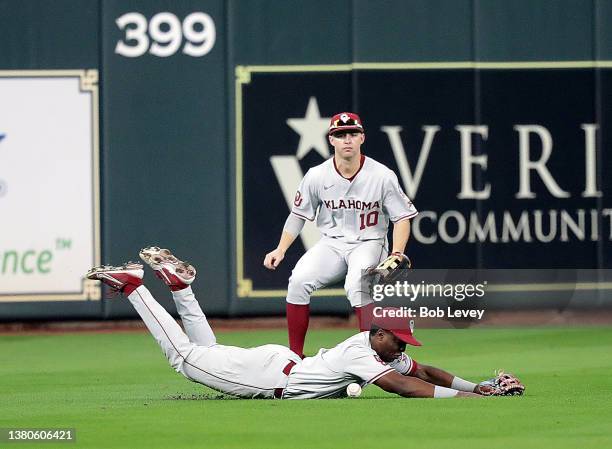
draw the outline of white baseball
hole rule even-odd
[[[347,386],[346,391],[348,396],[351,397],[358,397],[361,395],[362,389],[360,385],[356,383],[352,383]]]

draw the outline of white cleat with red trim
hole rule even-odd
[[[195,268],[190,264],[177,258],[167,249],[163,249],[153,246],[142,249],[139,254],[140,258],[155,271],[155,275],[173,290],[180,290],[185,288],[195,280],[196,272]]]
[[[143,265],[139,263],[128,262],[120,266],[114,266],[104,265],[91,268],[85,276],[89,279],[98,280],[117,291],[122,291],[126,286],[130,285],[136,287],[142,285],[142,281],[144,274]]]

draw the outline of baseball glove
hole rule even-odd
[[[525,387],[517,377],[512,374],[504,372],[503,370],[498,370],[494,378],[481,382],[478,386],[480,393],[486,396],[506,396],[523,395]]]
[[[377,277],[377,282],[387,284],[392,283],[400,277],[403,272],[400,270],[410,269],[412,265],[410,259],[405,255],[398,252],[392,253],[376,267],[370,270],[370,275]]]

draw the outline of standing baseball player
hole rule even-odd
[[[361,147],[365,140],[364,128],[360,118],[356,113],[344,112],[332,116],[327,138],[334,149],[334,156],[308,171],[299,185],[290,214],[285,223],[278,246],[264,257],[264,267],[273,270],[279,266],[289,248],[301,231],[306,220],[315,220],[323,238],[302,256],[295,266],[289,279],[286,309],[290,349],[303,356],[303,349],[310,316],[309,306],[311,294],[316,290],[345,278],[344,287],[349,301],[358,316],[361,331],[368,330],[373,300],[362,279],[363,271],[375,267],[388,256],[387,232],[390,220],[393,224],[391,257],[398,259],[407,259],[404,253],[410,234],[410,219],[418,213],[411,201],[403,192],[396,176],[390,169],[361,153]]]
[[[103,266],[92,268],[87,274],[87,278],[101,281],[127,297],[161,347],[172,367],[189,379],[225,393],[246,398],[314,399],[346,396],[346,387],[353,382],[363,386],[374,383],[386,391],[409,397],[434,397],[439,398],[509,393],[510,390],[486,384],[474,384],[436,368],[419,364],[403,353],[406,344],[421,345],[412,335],[412,329],[405,325],[389,325],[383,322],[382,327],[373,327],[371,331],[359,333],[331,349],[321,349],[316,356],[302,359],[287,347],[271,344],[247,349],[217,344],[215,336],[190,287],[197,273],[193,266],[176,258],[169,250],[156,247],[141,249],[140,257],[170,289],[184,327],[184,331],[157,301],[143,284],[143,265],[130,262],[119,267]],[[522,386],[517,379],[511,378],[514,390],[522,392]]]

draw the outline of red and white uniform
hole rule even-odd
[[[271,344],[250,348],[243,348],[218,344],[215,336],[190,287],[171,293],[182,321],[184,331],[174,319],[155,299],[145,286],[141,285],[130,294],[128,298],[161,348],[172,367],[187,378],[219,391],[244,398],[272,398],[299,399],[337,397],[343,395],[349,383],[358,382],[364,385],[373,382],[394,369],[403,374],[412,374],[416,368],[416,362],[405,356],[390,364],[382,363],[370,345],[369,332],[361,332],[329,350],[323,349],[315,356],[303,360],[295,353],[285,346]]]
[[[352,306],[362,306],[373,302],[361,284],[362,271],[375,266],[387,257],[388,250],[386,238],[389,222],[395,222],[414,217],[418,213],[412,202],[402,191],[395,173],[371,158],[362,155],[360,169],[352,178],[345,178],[338,171],[333,157],[308,171],[298,187],[291,213],[301,218],[316,222],[318,228],[322,234],[322,239],[299,260],[294,269],[289,282],[287,302],[294,304],[309,304],[310,296],[316,289],[338,281],[346,276],[345,289]]]
[[[353,336],[331,349],[322,349],[313,357],[309,357],[293,367],[289,375],[287,385],[282,395],[282,399],[301,399],[332,398],[346,396],[346,387],[351,383],[358,383],[362,386],[373,383],[383,376],[394,370],[404,375],[412,375],[417,368],[417,364],[406,354],[390,364],[383,362],[372,348],[370,344],[369,332],[365,331]]]
[[[130,294],[128,298],[161,348],[172,367],[187,378],[219,391],[244,398],[273,398],[279,396],[277,392],[286,386],[288,373],[285,368],[289,362],[297,363],[301,361],[300,357],[285,346],[271,344],[250,348],[244,348],[217,344],[215,336],[190,287],[177,291],[173,291],[172,295],[183,324],[184,330],[178,325],[174,319],[155,299],[145,286],[141,285]]]

